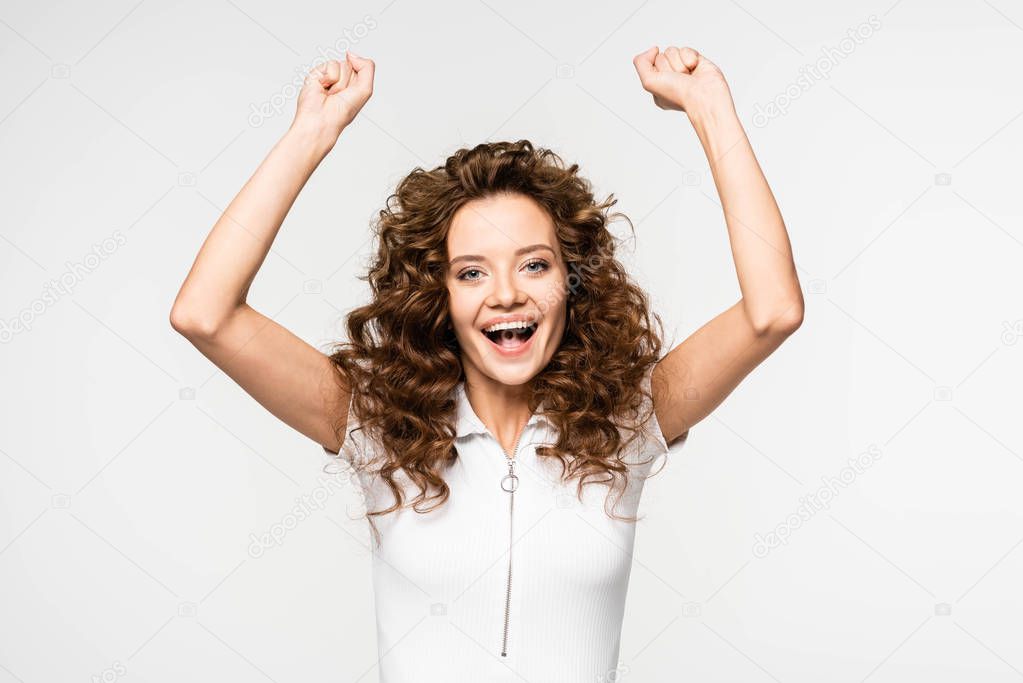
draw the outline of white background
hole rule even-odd
[[[0,381],[0,681],[375,681],[376,650],[368,532],[346,514],[356,495],[347,486],[258,557],[249,553],[251,537],[285,521],[297,498],[324,488],[320,448],[275,420],[169,327],[170,305],[210,227],[291,122],[293,96],[261,122],[251,111],[283,92],[322,51],[345,42],[377,63],[375,95],[300,195],[251,291],[250,303],[320,348],[341,335],[343,314],[366,299],[359,276],[370,253],[369,225],[397,181],[417,165],[432,169],[461,146],[487,140],[528,138],[581,165],[601,196],[613,192],[637,226],[636,251],[623,257],[666,321],[669,349],[739,298],[719,201],[701,148],[685,114],[657,110],[637,79],[630,59],[648,46],[692,45],[719,64],[787,223],[806,300],[805,324],[704,422],[645,489],[623,639],[618,681],[1015,681],[1023,678],[1023,467],[1019,380],[1023,366],[1023,237],[1019,161],[1023,136],[1023,7],[1007,0],[949,2],[514,2],[164,2],[3,3],[0,13],[0,188]],[[788,543],[757,556],[754,539],[780,527],[854,457],[872,448],[880,457],[837,491],[829,508],[791,524]],[[830,77],[795,86],[801,73],[862,26],[871,35],[831,59]],[[755,113],[792,87],[787,113],[755,126]],[[74,285],[56,297],[43,294],[63,276]]]

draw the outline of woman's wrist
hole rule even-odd
[[[285,134],[284,138],[293,144],[305,149],[321,158],[326,156],[332,149],[340,135],[317,126],[300,122],[294,122]]]
[[[746,135],[733,105],[726,105],[720,105],[687,112],[688,116],[709,159],[713,161],[721,157]]]

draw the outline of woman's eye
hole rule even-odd
[[[540,268],[535,269],[528,272],[535,273],[539,273],[544,272],[549,269],[549,265],[546,261],[540,260],[535,260],[537,261],[532,261],[526,264],[527,269],[533,266],[540,266]]]
[[[528,273],[533,274],[543,273],[550,269],[550,265],[545,260],[537,260],[527,263],[524,267]],[[476,281],[482,278],[482,271],[477,268],[466,268],[457,275],[457,280],[468,281]]]

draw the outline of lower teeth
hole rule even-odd
[[[493,342],[500,346],[515,347],[527,342],[528,329],[520,329],[518,330],[503,330],[497,333],[496,338],[490,337]]]

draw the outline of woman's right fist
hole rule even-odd
[[[304,128],[326,136],[334,143],[341,132],[355,117],[372,95],[375,65],[372,60],[360,57],[348,51],[344,62],[332,60],[313,68],[307,75],[298,97],[295,119],[292,126]]]

